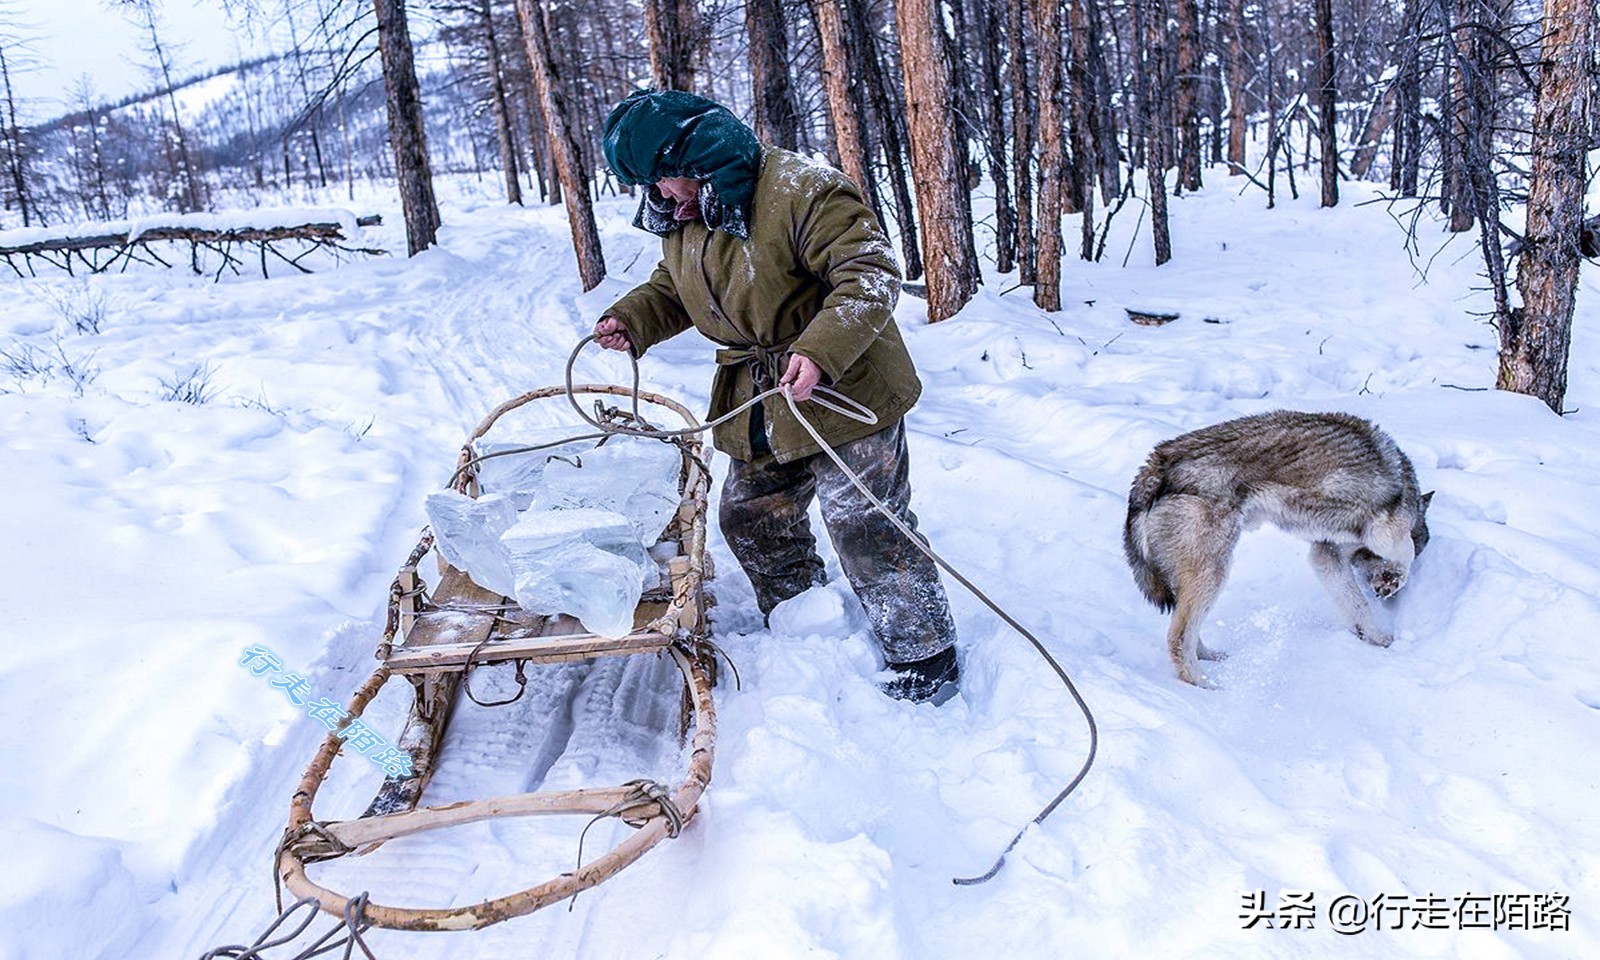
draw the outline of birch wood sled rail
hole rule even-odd
[[[173,267],[153,246],[164,243],[188,243],[190,266],[197,275],[209,272],[201,270],[202,252],[220,257],[214,280],[230,269],[238,275],[244,262],[236,247],[256,244],[262,276],[268,276],[268,255],[304,273],[313,272],[300,262],[316,249],[368,255],[385,255],[386,250],[347,246],[346,223],[331,220],[286,218],[286,223],[243,225],[213,225],[209,215],[173,218],[171,222],[142,229],[126,222],[83,225],[84,233],[66,233],[35,230],[0,232],[0,256],[19,277],[36,276],[34,258],[74,275],[75,263],[93,273],[102,273],[117,267],[124,271],[135,261]],[[381,215],[366,215],[353,220],[358,228],[381,225]],[[291,255],[275,245],[294,241],[304,248]]]
[[[476,929],[554,904],[608,879],[667,837],[675,836],[693,816],[711,777],[715,735],[715,662],[705,620],[707,474],[701,441],[696,437],[681,441],[680,504],[661,541],[677,543],[677,554],[667,564],[668,589],[642,601],[635,610],[635,631],[625,638],[607,639],[585,632],[571,617],[530,615],[478,585],[440,559],[441,577],[430,595],[423,589],[417,566],[434,547],[426,533],[392,584],[389,622],[377,650],[381,665],[354,695],[347,710],[353,723],[387,682],[404,676],[414,688],[414,702],[397,747],[411,759],[411,774],[387,778],[364,815],[349,821],[318,821],[311,811],[317,794],[346,741],[336,731],[327,735],[291,799],[288,823],[276,856],[276,876],[296,897],[313,897],[321,909],[341,918],[356,895],[337,892],[311,879],[306,866],[319,861],[373,852],[389,839],[496,818],[561,815],[614,816],[638,828],[613,849],[553,878],[506,895],[461,907],[427,908],[384,905],[381,891],[371,891],[362,915],[376,926],[417,931]],[[544,663],[665,652],[683,680],[683,712],[675,737],[694,729],[681,782],[671,787],[637,779],[618,786],[534,793],[418,807],[423,791],[435,770],[453,702],[467,672],[475,665],[510,661]],[[566,398],[565,386],[529,392],[494,409],[467,439],[455,485],[464,495],[478,494],[471,447],[505,413],[539,399]],[[694,415],[671,399],[641,391],[639,401],[672,412],[690,426],[699,425]],[[573,395],[633,397],[632,390],[612,385],[573,386]]]

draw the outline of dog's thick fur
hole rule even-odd
[[[1158,444],[1132,484],[1124,532],[1125,553],[1141,591],[1161,611],[1173,611],[1167,645],[1179,677],[1188,683],[1210,687],[1195,659],[1220,659],[1200,641],[1199,628],[1224,583],[1240,533],[1266,522],[1311,541],[1310,561],[1354,632],[1366,642],[1387,647],[1394,639],[1377,624],[1363,580],[1379,598],[1392,597],[1406,582],[1412,562],[1429,540],[1424,514],[1432,494],[1421,495],[1412,464],[1388,436],[1368,421],[1345,414],[1279,411],[1227,421]]]

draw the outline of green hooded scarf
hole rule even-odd
[[[707,226],[744,239],[749,237],[750,207],[761,165],[761,145],[751,130],[724,107],[708,99],[683,91],[639,91],[627,97],[611,111],[603,128],[603,149],[609,166],[624,183],[648,187],[633,225],[664,237],[679,226],[672,216],[672,204],[653,190],[654,183],[664,178],[685,177],[701,181],[700,208]]]

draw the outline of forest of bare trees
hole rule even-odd
[[[640,84],[692,90],[726,103],[768,142],[824,157],[854,179],[899,244],[907,279],[925,283],[930,320],[952,317],[978,289],[983,261],[1030,287],[1041,309],[1060,310],[1063,256],[1103,259],[1110,225],[1134,221],[1158,264],[1175,256],[1168,199],[1208,187],[1253,192],[1272,207],[1284,190],[1339,205],[1341,181],[1373,180],[1404,223],[1432,207],[1452,230],[1478,240],[1502,345],[1501,386],[1535,393],[1559,411],[1590,151],[1597,147],[1593,0],[799,0],[235,0],[229,8],[284,52],[237,66],[233,84],[193,116],[179,110],[175,79],[180,73],[149,0],[122,2],[144,38],[155,92],[109,104],[80,88],[64,117],[29,117],[7,83],[27,39],[0,17],[0,227],[113,217],[148,208],[201,209],[232,196],[378,181],[398,184],[413,252],[431,244],[440,219],[431,178],[466,173],[501,183],[508,203],[565,203],[585,285],[597,284],[606,271],[590,200],[620,189],[599,160],[598,131],[610,106]],[[1076,243],[1062,236],[1069,216],[1078,216]]]

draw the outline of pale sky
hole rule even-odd
[[[0,12],[15,24],[5,32],[30,39],[33,64],[13,72],[13,87],[23,103],[24,119],[37,122],[65,112],[70,90],[79,76],[89,75],[100,101],[115,101],[130,93],[152,89],[141,44],[142,32],[111,0],[0,0]],[[178,77],[187,76],[251,55],[251,39],[230,25],[219,0],[157,0],[163,44],[170,46]]]

